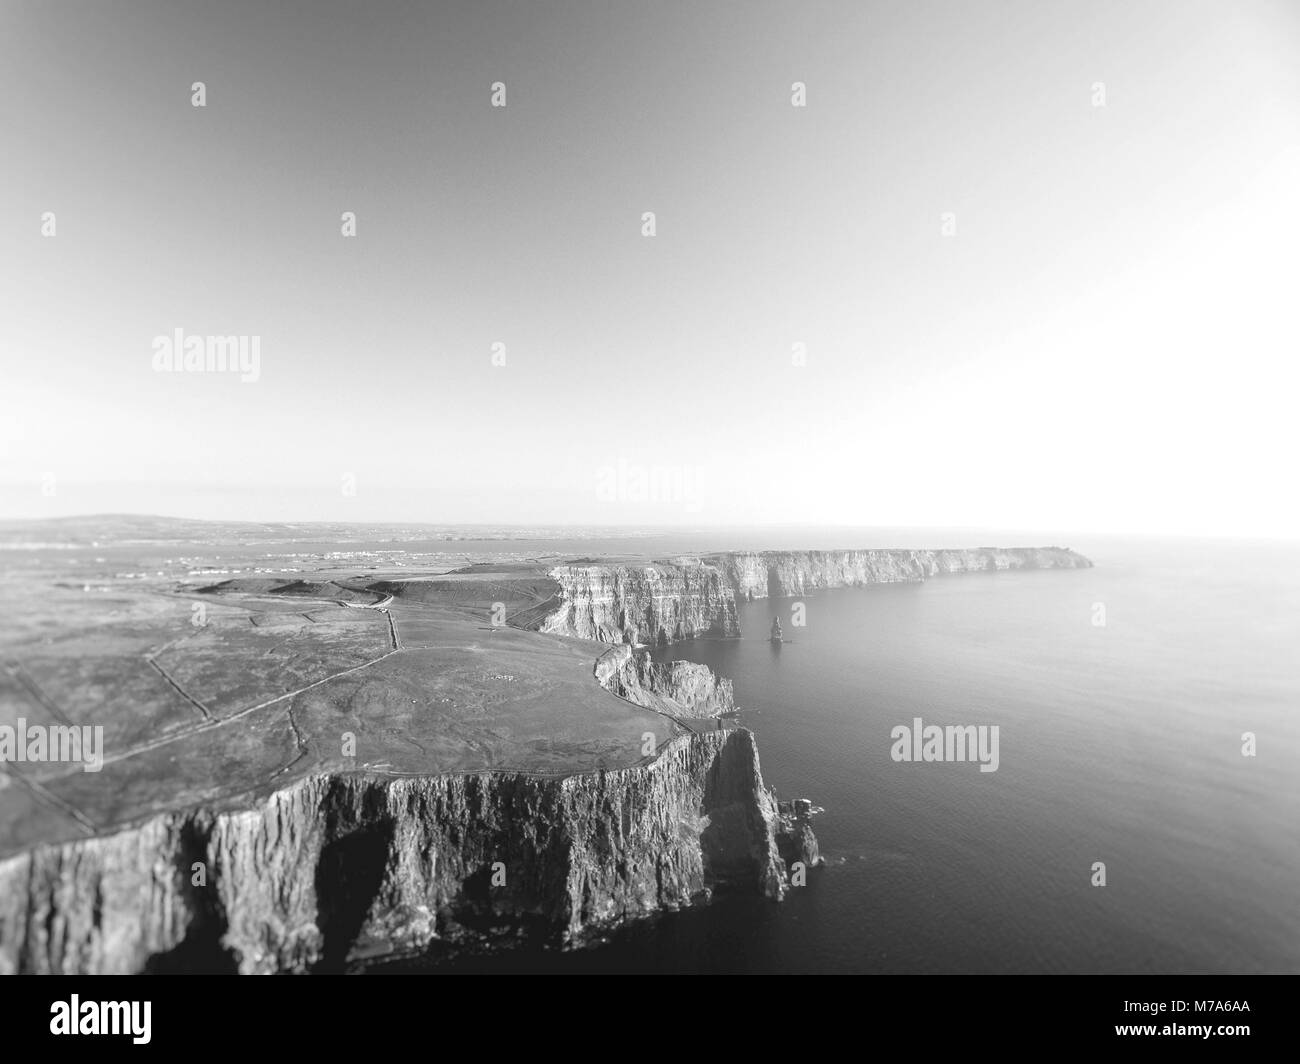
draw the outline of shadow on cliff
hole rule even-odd
[[[368,792],[363,801],[359,816],[349,797],[347,781],[336,780],[326,798],[326,838],[330,839],[322,849],[316,868],[314,882],[318,908],[317,923],[322,935],[320,958],[312,968],[314,973],[342,973],[384,879],[396,825],[383,802],[382,791]]]
[[[755,799],[761,788],[752,736],[747,730],[738,728],[727,733],[722,747],[709,769],[703,797],[703,811],[709,822],[699,837],[706,885],[721,893],[770,889],[768,879],[770,875],[768,847],[764,845],[769,828],[757,813]]]
[[[176,871],[181,887],[181,893],[191,917],[184,939],[172,949],[152,955],[144,964],[144,974],[235,974],[239,970],[233,953],[223,945],[223,938],[228,928],[228,918],[216,892],[207,885],[194,885],[195,865],[203,865],[205,878],[213,874],[208,865],[209,826],[189,820],[180,828]]]
[[[555,924],[555,918],[544,911],[550,908],[543,900],[514,892],[495,896],[491,883],[493,867],[485,865],[463,879],[460,892],[445,915],[442,933],[453,944],[453,950],[474,942],[482,948],[508,943],[514,948],[528,948],[539,950],[560,948],[563,944],[562,936]],[[446,948],[447,942],[431,945],[428,956],[436,956]]]

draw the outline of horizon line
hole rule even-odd
[[[682,523],[622,523],[530,521],[473,521],[318,519],[207,518],[124,511],[110,511],[33,517],[0,517],[0,527],[17,524],[36,525],[90,520],[127,519],[181,522],[205,525],[240,525],[324,527],[337,526],[487,530],[491,529],[547,531],[600,530],[644,532],[729,531],[752,529],[793,529],[797,530],[864,529],[931,531],[992,532],[1026,534],[1066,534],[1077,536],[1265,541],[1291,544],[1300,541],[1300,534],[1260,533],[1211,533],[1192,531],[1101,530],[999,526],[983,524],[959,524],[824,522],[775,522],[771,521]]]

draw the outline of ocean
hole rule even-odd
[[[455,963],[459,970],[867,973],[1038,973],[1297,972],[1300,960],[1300,545],[1267,543],[1094,539],[1057,540],[1092,557],[1095,569],[967,575],[740,604],[741,641],[686,641],[658,653],[700,661],[733,680],[742,722],[757,734],[765,781],[783,797],[806,797],[825,810],[814,823],[826,863],[783,903],[735,898],[634,924],[593,949],[566,954],[526,952]],[[920,717],[925,724],[998,726],[999,768],[981,773],[978,764],[892,760],[891,731]],[[779,614],[788,643],[774,648],[766,635]],[[1244,733],[1254,734],[1255,756],[1243,756]],[[729,546],[795,546],[733,541]],[[714,549],[712,541],[673,549]]]

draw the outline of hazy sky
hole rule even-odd
[[[3,0],[0,20],[0,517],[131,511],[198,517],[469,522],[943,525],[1295,535],[1300,278],[1300,4],[1293,2],[604,3],[59,3]],[[154,337],[185,334],[260,336],[260,376],[153,370]],[[342,212],[356,212],[357,236],[341,235]],[[791,106],[794,81],[806,83],[806,107]],[[192,107],[193,82],[205,82],[206,107]]]

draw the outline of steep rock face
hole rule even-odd
[[[338,969],[357,958],[421,950],[436,942],[477,941],[533,924],[564,944],[631,917],[679,907],[717,891],[740,891],[780,898],[787,888],[782,817],[762,781],[752,733],[736,729],[675,738],[646,766],[551,779],[505,773],[394,779],[327,775],[308,778],[244,810],[163,815],[110,836],[43,847],[0,863],[0,972],[88,973],[187,970],[236,970],[247,973]]]
[[[608,690],[634,703],[679,719],[722,716],[735,712],[733,686],[730,680],[720,679],[705,665],[683,660],[662,663],[653,661],[648,653],[624,644],[613,647],[598,659],[595,669],[596,680]]]
[[[730,637],[739,635],[734,593],[716,568],[692,560],[682,564],[626,565],[566,565],[553,568],[548,575],[559,585],[560,605],[536,624],[543,631],[607,643],[660,644],[701,635]]]
[[[573,564],[556,567],[548,573],[558,586],[559,606],[546,608],[526,623],[540,630],[603,642],[659,645],[699,635],[730,637],[740,636],[735,602],[738,595],[746,599],[799,595],[813,590],[923,580],[937,575],[1021,569],[1087,568],[1093,563],[1070,549],[1054,547],[978,548],[955,550],[868,550],[729,552],[697,557],[684,556],[647,566]]]
[[[807,869],[821,864],[818,843],[811,826],[812,810],[811,802],[805,799],[798,799],[792,802],[778,802],[778,847],[782,858],[791,869],[797,862],[803,863]]]
[[[594,670],[597,681],[608,690],[634,703],[683,721],[727,715],[735,712],[732,681],[718,678],[706,665],[682,660],[663,663],[653,661],[648,652],[625,645],[616,645],[598,659]],[[755,752],[753,783],[755,790],[767,796],[759,802],[768,810],[775,809],[774,836],[777,850],[786,871],[795,871],[799,862],[807,869],[821,865],[818,843],[811,825],[811,803],[805,799],[777,803],[775,794],[764,789]]]
[[[708,567],[717,569],[736,595],[749,599],[773,596],[793,596],[819,589],[922,580],[941,574],[1028,569],[1088,568],[1092,563],[1086,558],[1067,548],[1044,547],[1040,548],[978,548],[958,550],[867,550],[735,552],[705,556],[702,561]]]

